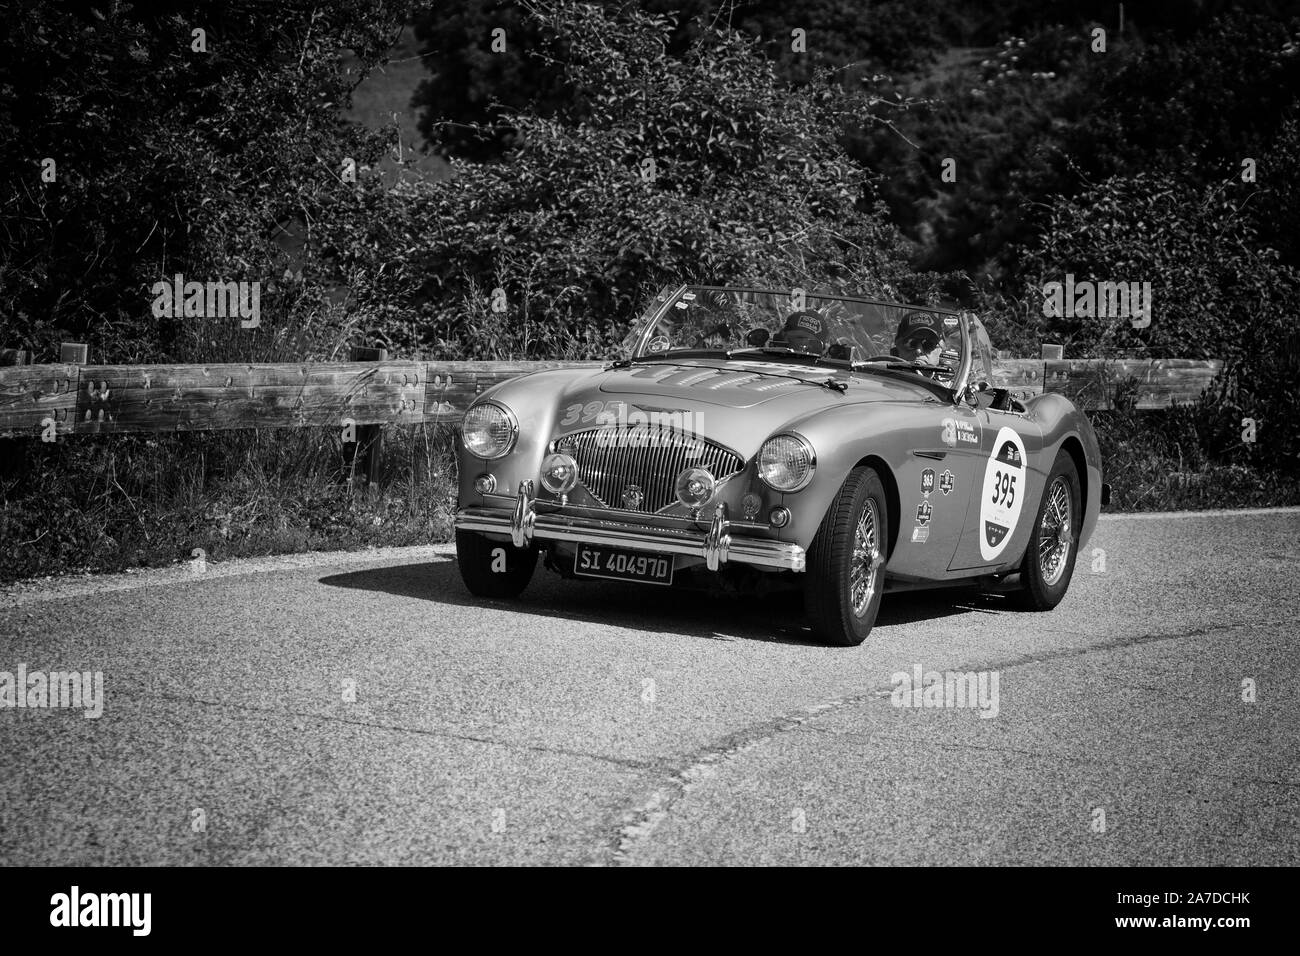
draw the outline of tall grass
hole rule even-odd
[[[285,429],[136,436],[80,437],[56,444],[26,443],[24,462],[10,461],[0,484],[0,579],[164,565],[187,558],[198,547],[213,559],[304,551],[447,541],[455,497],[454,433],[450,426],[385,427],[381,477],[374,491],[351,490],[338,433],[333,429]]]

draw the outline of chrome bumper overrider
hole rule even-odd
[[[512,515],[493,509],[469,507],[457,511],[455,528],[476,532],[509,534],[515,546],[524,547],[536,540],[579,542],[653,552],[687,555],[704,559],[709,570],[715,571],[727,561],[802,572],[805,568],[805,550],[796,544],[758,538],[736,537],[730,533],[726,503],[717,505],[709,531],[705,534],[615,525],[605,521],[554,514],[539,514],[536,509],[532,481],[522,481],[519,486]]]

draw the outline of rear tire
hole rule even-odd
[[[1082,523],[1080,483],[1074,459],[1063,449],[1058,455],[1048,476],[1020,571],[1020,588],[1014,595],[1017,604],[1025,610],[1046,611],[1055,608],[1065,596],[1073,573]]]
[[[456,534],[457,561],[462,579],[470,592],[477,597],[494,598],[515,598],[526,588],[534,572],[538,553],[536,547],[516,548],[512,543],[492,541],[480,533],[457,529]]]
[[[882,599],[889,524],[888,500],[883,483],[875,470],[868,466],[852,470],[823,518],[807,556],[804,581],[805,613],[817,640],[836,646],[857,646],[863,642],[873,627]]]

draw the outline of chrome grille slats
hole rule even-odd
[[[633,447],[633,453],[632,475],[639,477],[645,474],[645,443],[644,439],[647,429],[643,426],[634,426],[628,430],[630,436],[636,436],[641,441]],[[644,497],[647,490],[644,482],[634,478],[629,483],[639,486],[643,495],[641,507],[644,507],[646,503]],[[640,510],[639,506],[630,510]]]
[[[609,503],[606,497],[608,492],[605,487],[604,476],[607,471],[607,459],[608,448],[603,448],[595,442],[596,432],[586,432],[572,437],[575,443],[575,458],[586,463],[585,469],[580,466],[580,480],[592,496],[603,506],[608,507]]]
[[[742,471],[745,464],[740,457],[720,446],[685,432],[662,426],[645,424],[586,430],[566,436],[573,444],[579,482],[600,505],[611,510],[626,510],[622,498],[624,487],[636,484],[644,495],[638,513],[653,514],[676,502],[675,485],[677,476],[689,466],[707,468],[719,482]],[[687,457],[687,442],[700,442],[702,454],[695,458]]]
[[[674,477],[672,479],[675,488],[675,476],[680,474],[686,467],[686,448],[684,443],[680,443],[670,448],[669,471]]]
[[[619,489],[613,486],[613,480],[609,478],[611,461],[614,449],[607,445],[597,445],[598,457],[598,472],[600,492],[600,497],[607,507],[619,507],[620,501],[614,495]]]

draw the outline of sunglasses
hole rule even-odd
[[[903,343],[903,347],[915,351],[928,352],[940,347],[940,341],[936,338],[932,336],[922,335],[918,335],[906,339]]]

